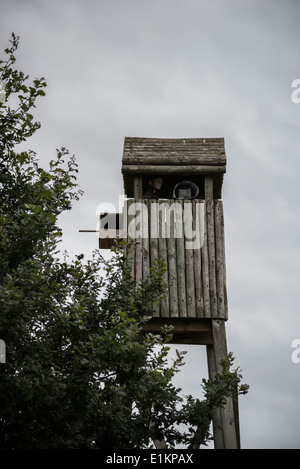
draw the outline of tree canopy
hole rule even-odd
[[[209,427],[214,408],[224,405],[227,396],[238,388],[238,393],[245,393],[248,386],[242,385],[239,369],[232,371],[233,357],[224,360],[222,373],[218,373],[214,381],[203,380],[204,400],[181,395],[181,390],[175,387],[172,380],[183,364],[183,354],[178,352],[171,365],[168,361],[170,330],[165,330],[161,337],[143,333],[142,327],[149,318],[155,302],[160,301],[165,289],[163,280],[164,264],[158,260],[146,281],[137,286],[132,279],[122,243],[116,244],[112,258],[106,262],[96,250],[90,261],[79,255],[70,262],[62,258],[59,247],[62,232],[58,225],[58,216],[70,208],[82,193],[75,182],[78,169],[75,158],[64,148],[59,149],[47,169],[41,167],[36,154],[30,150],[18,152],[18,144],[27,141],[40,127],[33,114],[38,98],[45,95],[46,82],[44,78],[30,80],[28,76],[14,68],[19,38],[13,34],[4,60],[0,60],[0,80],[5,86],[5,100],[2,91],[0,103],[0,339],[6,343],[6,363],[0,363],[0,449],[93,449],[117,449],[146,448],[154,442],[164,440],[169,447],[181,444],[198,448],[210,438]]]

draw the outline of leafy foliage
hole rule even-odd
[[[114,247],[112,259],[107,263],[96,251],[88,262],[80,254],[71,263],[60,259],[58,245],[61,235],[58,218],[80,195],[76,182],[77,164],[65,148],[60,149],[47,170],[41,168],[34,152],[14,150],[18,144],[27,140],[41,125],[34,121],[32,112],[38,97],[44,96],[46,83],[42,77],[28,84],[29,77],[13,68],[19,40],[13,33],[10,48],[6,49],[7,61],[0,61],[0,79],[5,82],[6,100],[0,104],[0,336],[7,346],[7,359],[5,364],[0,364],[0,445],[1,449],[68,448],[146,448],[155,440],[165,440],[170,447],[182,442],[193,448],[205,444],[209,436],[209,426],[214,408],[224,404],[224,399],[237,389],[239,393],[246,392],[246,387],[240,386],[241,377],[238,370],[230,371],[233,360],[231,356],[224,362],[223,370],[214,381],[204,381],[205,401],[200,401],[189,396],[184,399],[171,380],[183,364],[183,354],[178,353],[172,364],[168,363],[170,331],[166,329],[161,337],[142,333],[142,326],[149,318],[155,301],[159,301],[164,292],[163,274],[165,267],[159,260],[145,283],[137,285],[133,282],[122,242]],[[187,424],[187,431],[180,430],[180,424]]]

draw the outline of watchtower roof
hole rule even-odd
[[[122,169],[125,194],[129,197],[133,197],[133,180],[134,176],[162,176],[181,175],[186,178],[201,175],[212,175],[214,178],[214,198],[221,198],[223,180],[223,176],[226,171],[226,159],[224,142],[224,138],[155,138],[125,137],[122,162]]]

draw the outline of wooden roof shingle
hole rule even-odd
[[[208,174],[214,176],[215,188],[214,192],[215,198],[220,198],[222,189],[223,180],[223,176],[226,171],[226,158],[224,142],[224,138],[155,138],[133,137],[125,137],[124,144],[122,162],[122,169],[125,193],[128,197],[132,197],[132,180],[135,175],[153,176],[174,174],[181,175],[186,178],[191,176]]]

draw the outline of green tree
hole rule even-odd
[[[191,447],[199,447],[207,442],[212,414],[216,406],[222,406],[229,395],[238,388],[238,393],[247,392],[247,386],[242,385],[239,370],[229,371],[234,361],[231,355],[224,361],[223,372],[218,374],[214,381],[203,381],[205,398],[202,402],[189,396],[181,397],[181,390],[173,386],[172,379],[183,364],[183,354],[178,353],[171,366],[168,362],[170,330],[165,330],[161,337],[142,333],[142,327],[151,314],[154,302],[161,300],[165,287],[162,279],[165,267],[159,260],[144,283],[136,285],[132,279],[122,243],[116,244],[109,262],[103,260],[97,251],[87,262],[81,254],[70,263],[59,254],[58,244],[62,234],[58,224],[59,215],[70,208],[81,194],[76,182],[77,164],[65,148],[59,150],[47,169],[41,167],[34,151],[16,151],[17,144],[27,140],[41,125],[34,120],[32,113],[38,97],[44,96],[46,83],[42,77],[29,84],[29,77],[14,68],[19,40],[13,33],[10,47],[5,50],[8,59],[0,61],[0,81],[5,84],[5,98],[0,100],[0,337],[6,344],[6,363],[0,363],[0,449],[77,448],[121,449],[150,447],[151,441],[164,440],[169,447],[182,442]],[[182,430],[179,424],[186,424],[187,430]]]

